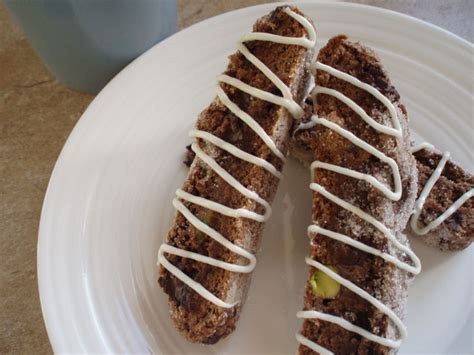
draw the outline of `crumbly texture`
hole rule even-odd
[[[314,114],[334,122],[351,132],[395,160],[399,168],[402,181],[403,193],[399,201],[393,202],[368,183],[322,169],[316,170],[314,181],[325,187],[328,191],[360,208],[387,226],[401,243],[408,246],[408,240],[402,232],[406,225],[414,205],[417,188],[417,173],[415,160],[410,152],[410,141],[406,109],[399,101],[400,97],[376,54],[360,44],[349,40],[343,35],[331,39],[319,53],[318,61],[354,76],[376,88],[395,105],[403,130],[403,139],[397,139],[374,130],[367,124],[349,107],[334,97],[322,94],[317,95],[313,110]],[[312,234],[311,238],[310,257],[326,265],[334,266],[340,275],[360,287],[392,309],[401,319],[405,318],[407,290],[411,275],[380,258],[319,234]],[[294,154],[308,161],[318,160],[372,175],[393,189],[392,169],[374,156],[356,146],[336,132],[317,124],[313,129],[297,131],[294,135]],[[323,299],[314,295],[308,282],[305,292],[304,310],[317,310],[344,318],[350,322],[382,337],[394,338],[398,336],[396,328],[388,318],[369,303],[343,286],[334,299]],[[391,244],[385,236],[368,223],[315,192],[313,196],[313,221],[321,227],[340,233],[408,262],[408,258]],[[332,323],[309,319],[304,321],[302,331],[304,336],[337,354],[391,354],[396,350],[382,346]],[[392,126],[391,118],[385,106],[368,93],[319,69],[315,78],[318,85],[338,90],[356,102],[376,121],[387,126]],[[311,354],[315,352],[300,344],[299,354]],[[311,267],[309,271],[309,278],[317,270]]]
[[[230,309],[222,308],[210,303],[162,267],[160,269],[159,284],[169,296],[170,314],[179,332],[191,342],[213,344],[233,331],[245,301],[251,275],[231,272],[189,259],[166,254],[168,260],[219,298],[227,302],[239,301],[238,305]],[[297,103],[303,102],[310,76],[306,65],[313,59],[312,50],[299,46],[279,44],[262,41],[246,42],[249,50],[275,73],[290,89]],[[249,153],[267,160],[281,171],[283,163],[247,125],[232,113],[216,98],[198,117],[197,129],[207,131]],[[263,208],[231,187],[202,161],[190,154],[187,160],[192,160],[188,176],[182,188],[185,191],[233,208],[245,208],[263,214]],[[228,85],[220,84],[229,98],[258,122],[274,141],[279,149],[286,154],[288,149],[289,131],[293,119],[286,109],[253,97]],[[228,172],[249,189],[255,191],[265,200],[272,201],[278,185],[278,179],[264,169],[241,160],[203,140],[197,139],[199,146]],[[184,203],[195,215],[232,242],[254,253],[258,250],[263,229],[263,224],[248,219],[227,217],[190,203]],[[178,212],[167,237],[167,243],[177,247],[230,263],[245,264],[246,260],[233,253],[209,237],[198,231]],[[230,56],[225,74],[237,78],[254,87],[279,95],[279,90],[255,67],[238,52]],[[254,31],[297,37],[306,35],[305,29],[283,11],[285,7],[279,7],[255,23]],[[302,14],[298,9],[292,8],[296,12]]]
[[[192,164],[193,161],[195,157],[195,153],[194,152],[191,148],[191,144],[190,144],[186,146],[186,151],[185,160],[183,161],[184,165],[188,167],[189,168]]]
[[[420,225],[426,225],[433,221],[445,211],[459,198],[466,192],[474,187],[474,176],[469,172],[449,158],[446,164],[439,179],[433,187],[425,202],[419,221]],[[429,245],[445,250],[455,251],[467,248],[474,241],[474,198],[470,198],[454,213],[435,229],[429,231],[427,234],[418,236]],[[418,193],[420,194],[442,157],[442,153],[424,149],[414,153],[417,163],[419,178],[419,182]]]

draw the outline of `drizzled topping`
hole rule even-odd
[[[308,235],[321,234],[365,252],[379,257],[410,273],[417,274],[421,271],[421,263],[417,257],[410,248],[402,244],[384,224],[359,208],[331,193],[318,183],[311,182],[310,189],[320,194],[342,208],[356,215],[370,224],[386,236],[392,245],[410,258],[412,264],[406,263],[393,256],[355,240],[346,235],[323,228],[315,224],[308,226]],[[380,182],[373,176],[335,165],[316,160],[311,165],[312,182],[314,180],[314,169],[324,169],[356,179],[365,181],[383,194],[387,198],[393,201],[398,201],[402,194],[402,187],[399,169],[395,161],[382,152],[337,124],[324,118],[312,116],[310,123],[306,123],[298,129],[306,129],[320,125],[332,130],[350,141],[356,146],[375,156],[390,167],[392,171],[394,184],[394,190]],[[337,325],[347,330],[358,334],[372,341],[387,347],[398,348],[407,336],[406,328],[398,316],[388,307],[371,295],[353,283],[339,275],[328,267],[308,257],[305,260],[307,264],[319,270],[370,303],[381,312],[388,316],[398,329],[400,338],[396,340],[389,339],[378,336],[340,317],[313,310],[301,311],[297,313],[297,318],[308,319],[320,319]],[[314,102],[317,94],[324,94],[333,96],[347,105],[360,116],[363,121],[379,132],[398,138],[402,138],[402,132],[396,109],[390,100],[379,92],[376,88],[362,82],[356,78],[320,62],[316,62],[312,67],[313,70],[322,70],[367,92],[377,99],[387,108],[392,120],[392,127],[388,127],[378,123],[363,110],[359,105],[349,98],[336,90],[316,85],[312,93]],[[329,350],[298,333],[296,337],[300,343],[321,354],[333,354]]]
[[[451,154],[447,151],[443,153],[443,154],[436,168],[426,183],[415,204],[414,212],[410,220],[411,229],[418,235],[424,235],[426,234],[440,225],[454,213],[468,200],[474,195],[474,188],[472,188],[460,197],[444,212],[438,217],[425,226],[420,228],[419,223],[419,218],[426,200],[437,181],[439,179]],[[425,142],[418,145],[412,148],[412,153],[415,153],[421,150],[426,149],[431,151],[435,150],[433,145]]]
[[[161,245],[158,254],[158,261],[164,268],[207,300],[220,307],[227,308],[234,307],[239,301],[230,303],[223,301],[211,293],[201,284],[195,281],[166,259],[165,253],[187,258],[233,272],[240,273],[251,273],[256,266],[256,259],[253,254],[234,244],[225,237],[196,217],[181,201],[187,201],[226,216],[236,218],[245,218],[264,223],[272,213],[270,204],[253,191],[244,186],[201,149],[196,141],[190,148],[196,153],[196,158],[199,159],[241,194],[263,206],[265,211],[263,215],[244,208],[233,209],[205,198],[190,194],[180,189],[177,190],[173,205],[197,230],[207,235],[234,253],[248,260],[247,265],[238,265],[225,262],[196,253],[177,248],[165,243]],[[261,61],[247,49],[244,43],[251,41],[268,41],[276,43],[301,46],[310,49],[314,48],[316,39],[316,33],[310,22],[304,17],[294,12],[287,6],[283,11],[303,26],[307,33],[307,37],[287,37],[268,33],[254,32],[244,35],[238,45],[239,52],[266,76],[280,91],[283,96],[278,96],[266,91],[251,86],[237,79],[224,74],[218,76],[218,83],[224,83],[234,87],[254,97],[286,108],[293,117],[298,119],[303,116],[304,111],[294,99],[289,87]],[[189,133],[191,137],[201,139],[217,147],[242,160],[260,167],[266,170],[279,179],[281,174],[276,167],[263,159],[243,151],[234,145],[208,132],[200,130],[194,130]],[[252,129],[262,140],[275,155],[284,161],[285,157],[272,139],[258,123],[247,113],[239,108],[228,96],[219,84],[216,90],[217,96],[223,105]]]

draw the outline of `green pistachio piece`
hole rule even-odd
[[[198,216],[199,219],[204,223],[208,225],[210,224],[212,218],[213,212],[212,210],[206,209],[205,210],[201,210]],[[203,242],[205,238],[206,234],[205,233],[198,229],[197,228],[196,237],[199,244]]]
[[[311,277],[309,281],[314,295],[323,298],[327,299],[331,299],[335,297],[339,292],[341,285],[321,270],[316,270]],[[337,269],[332,266],[327,266],[328,268],[337,273]]]

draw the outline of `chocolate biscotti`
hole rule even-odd
[[[440,153],[431,144],[424,143],[411,148],[416,159],[419,177],[418,198],[414,214],[411,219],[410,226],[413,233],[417,234],[429,245],[437,247],[442,250],[461,250],[471,245],[474,239],[474,185],[474,176],[452,160],[448,152]]]
[[[312,159],[313,224],[307,229],[310,240],[310,253],[306,261],[310,268],[304,299],[304,310],[298,313],[298,317],[304,319],[301,333],[297,334],[300,354],[393,354],[407,335],[402,320],[405,316],[408,284],[414,274],[419,273],[421,267],[403,232],[414,206],[417,189],[417,169],[410,148],[407,113],[381,62],[374,52],[342,35],[331,39],[319,53],[318,62],[314,65],[316,86],[313,91],[313,117],[295,133],[294,141],[305,140],[307,151],[300,154],[312,154]]]
[[[294,118],[300,118],[303,114],[301,106],[306,94],[310,76],[308,65],[312,60],[315,41],[315,31],[311,22],[297,8],[282,6],[256,21],[253,31],[242,38],[238,47],[238,52],[230,56],[227,70],[218,77],[217,98],[199,115],[195,130],[190,134],[193,138],[191,164],[187,178],[173,202],[177,212],[165,243],[159,249],[158,262],[160,266],[159,283],[169,298],[170,314],[178,331],[191,342],[213,344],[233,331],[245,301],[252,271],[256,262],[255,255],[259,247],[264,224],[271,212],[270,204],[275,194],[288,147],[289,131]]]

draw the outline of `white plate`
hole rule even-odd
[[[310,192],[307,187],[309,173],[294,162],[289,162],[274,205],[274,213],[266,228],[264,241],[247,304],[235,332],[217,345],[208,347],[186,343],[174,330],[169,318],[165,295],[157,285],[156,253],[169,226],[173,210],[171,204],[174,191],[184,179],[186,170],[182,163],[184,147],[189,141],[187,133],[194,123],[196,115],[209,103],[214,94],[215,77],[225,68],[228,54],[234,52],[237,39],[249,30],[256,19],[272,9],[273,5],[262,5],[224,14],[188,28],[151,49],[122,71],[97,97],[84,114],[70,136],[57,162],[45,199],[41,220],[38,253],[39,285],[44,316],[53,348],[58,352],[84,352],[231,353],[263,354],[294,353],[297,345],[293,334],[301,327],[294,314],[302,307],[302,293],[307,272],[304,258],[308,245],[305,231],[310,219]],[[300,8],[316,22],[320,47],[330,36],[343,32],[375,49],[386,65],[409,110],[414,132],[443,149],[449,149],[460,162],[471,167],[470,154],[473,150],[472,135],[472,45],[445,31],[415,19],[381,9],[345,3],[303,3]],[[424,269],[410,290],[408,320],[409,338],[401,352],[472,352],[473,247],[461,253],[442,253],[427,247],[412,238],[413,247],[422,259]]]

